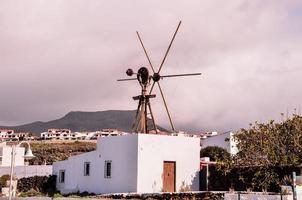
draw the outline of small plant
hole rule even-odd
[[[95,193],[90,193],[86,191],[83,192],[77,191],[78,192],[70,193],[67,195],[65,196],[70,197],[82,197],[95,196]]]
[[[0,178],[0,186],[2,187],[6,187],[7,185],[7,181],[10,180],[10,175],[6,174],[7,175],[2,175]]]
[[[233,187],[229,187],[229,193],[234,193],[235,191],[234,187],[232,186]]]
[[[44,196],[42,193],[32,189],[26,192],[21,193],[17,196],[22,197],[31,197]]]
[[[26,193],[30,191],[34,190],[38,192],[42,193],[49,196],[52,196],[56,191],[55,185],[56,181],[56,176],[34,176],[32,177],[22,178],[18,180],[17,189],[18,191],[22,193]]]
[[[65,197],[59,193],[55,193],[53,196],[55,198],[60,198]]]
[[[281,184],[284,185],[291,186],[292,184],[292,178],[290,176],[286,175],[286,177],[285,175],[281,181]]]
[[[184,181],[183,181],[181,186],[179,192],[187,192],[191,191],[191,187],[188,185],[186,185]]]

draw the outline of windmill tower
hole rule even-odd
[[[130,76],[136,75],[136,78],[132,78],[118,79],[118,81],[128,81],[137,80],[141,87],[141,94],[132,98],[135,100],[138,100],[138,106],[136,111],[135,120],[132,126],[133,132],[140,133],[149,133],[153,130],[157,134],[157,128],[151,106],[150,99],[156,97],[156,95],[152,93],[155,86],[157,84],[165,107],[166,113],[167,113],[172,131],[175,132],[175,129],[167,104],[163,91],[160,84],[160,80],[166,78],[184,76],[190,76],[201,75],[201,73],[178,74],[166,75],[162,75],[160,74],[168,54],[170,50],[175,38],[181,24],[181,21],[180,21],[175,31],[167,49],[160,65],[157,71],[155,71],[149,56],[139,33],[136,32],[138,38],[143,49],[148,62],[153,74],[150,73],[147,67],[140,67],[136,73],[132,69],[128,69],[126,72],[127,75]]]

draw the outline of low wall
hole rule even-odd
[[[259,194],[255,193],[251,194],[240,194],[240,196],[237,194],[232,194],[228,193],[223,197],[223,193],[215,193],[199,192],[191,193],[173,193],[151,194],[120,194],[106,195],[88,198],[88,197],[77,198],[73,197],[58,198],[44,197],[39,197],[17,198],[13,198],[13,200],[99,200],[122,199],[140,199],[157,200],[161,199],[172,200],[170,199],[177,200],[233,200],[293,200],[292,195],[283,195],[281,199],[281,195],[275,195]],[[0,200],[7,200],[7,197],[0,197]]]
[[[26,165],[24,166],[15,166],[14,169],[14,177],[15,175],[18,179],[20,178],[36,176],[48,176],[52,174],[52,165],[30,165],[26,166]],[[0,167],[0,176],[7,174],[10,174],[10,168],[9,166],[7,167]]]
[[[274,195],[258,194],[257,193],[251,194],[239,194],[241,193],[235,194],[231,194],[227,193],[226,195],[225,193],[225,200],[293,200],[293,196],[291,195],[282,195],[282,198],[280,193],[280,195]]]
[[[125,193],[117,194],[101,195],[98,197],[102,198],[102,197],[106,199],[140,199],[157,200],[161,199],[170,200],[217,200],[224,200],[224,193],[220,192],[214,192],[216,193],[210,192],[181,192],[179,193],[147,193],[143,194],[129,193],[130,194]]]

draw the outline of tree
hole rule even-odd
[[[248,129],[242,129],[234,136],[238,142],[238,148],[239,152],[235,159],[237,165],[256,166],[298,166],[302,161],[302,117],[297,115],[293,115],[293,117],[286,120],[280,123],[273,122],[273,120],[266,124],[257,122]]]
[[[216,146],[208,146],[208,147],[201,149],[200,153],[200,157],[210,157],[211,162],[212,161],[217,161],[215,162],[221,161],[225,161],[229,159],[230,159],[230,154],[224,149],[220,147]]]
[[[261,190],[266,190],[280,184],[281,180],[292,170],[298,167],[302,162],[302,117],[294,114],[292,117],[280,122],[271,121],[267,123],[259,123],[257,122],[248,129],[241,129],[235,136],[235,140],[237,140],[238,154],[232,158],[232,161],[229,167],[233,170],[238,168],[240,180],[244,183],[248,184],[253,189],[258,187],[263,189]]]

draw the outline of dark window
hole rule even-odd
[[[65,170],[60,170],[59,173],[59,181],[60,183],[64,183],[65,181]]]
[[[112,172],[111,174],[112,170],[111,172],[112,168],[112,161],[110,160],[106,160],[105,163],[105,178],[111,178],[111,177]]]
[[[90,162],[85,162],[84,165],[84,176],[90,176]]]

